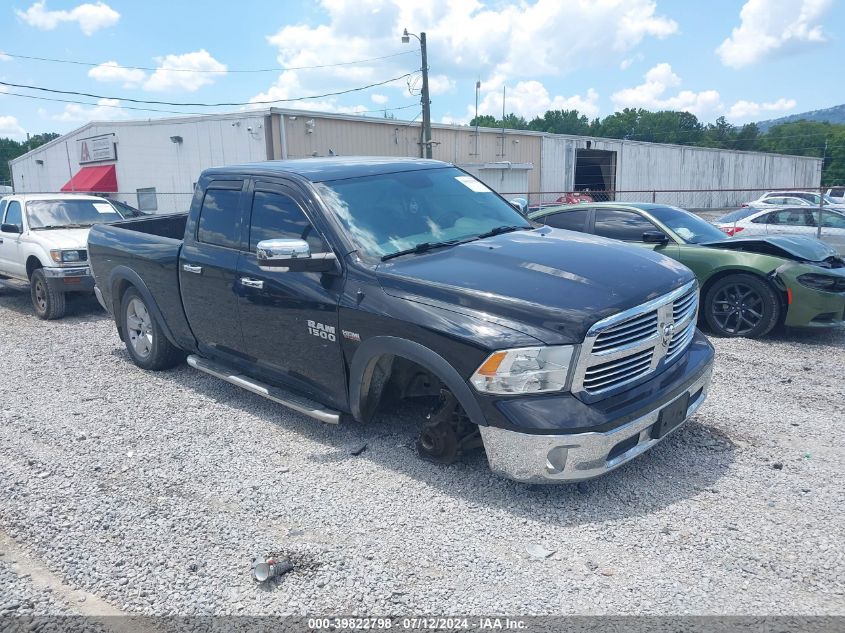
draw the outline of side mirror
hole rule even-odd
[[[22,230],[21,226],[15,224],[3,223],[0,227],[0,232],[7,233],[21,234]]]
[[[669,242],[669,237],[664,233],[660,231],[645,231],[642,237],[642,241],[646,243],[665,244]]]
[[[528,201],[523,198],[515,198],[508,201],[512,206],[523,215],[527,213],[528,209]]]
[[[271,239],[258,242],[256,249],[256,256],[259,266],[263,270],[281,272],[329,272],[336,269],[336,258],[333,252],[312,255],[308,243],[300,239]]]

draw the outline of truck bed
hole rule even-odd
[[[132,270],[142,283],[135,283],[141,290],[149,293],[162,316],[161,323],[166,324],[168,337],[180,346],[189,349],[195,345],[181,302],[178,265],[188,215],[184,214],[147,217],[108,224],[98,224],[91,228],[88,240],[89,261],[98,287],[103,296],[104,302],[113,314],[118,314],[120,306],[118,292],[121,288],[113,280],[113,272],[119,268]]]

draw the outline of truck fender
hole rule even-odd
[[[430,349],[410,340],[389,336],[377,336],[366,340],[358,348],[354,354],[350,368],[350,379],[349,390],[352,415],[358,420],[365,420],[373,411],[363,411],[373,365],[383,356],[398,356],[418,364],[440,379],[457,399],[471,421],[477,425],[487,426],[487,421],[479,405],[468,384],[444,358]]]
[[[120,310],[121,299],[117,295],[118,286],[124,281],[136,288],[167,338],[177,348],[181,347],[176,341],[153,296],[140,276],[133,270],[125,266],[116,266],[109,275],[108,284],[112,306],[112,313],[122,340],[124,336],[121,323]]]

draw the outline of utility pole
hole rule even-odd
[[[505,120],[506,116],[505,112],[506,108],[506,86],[503,86],[503,92],[502,115],[502,122],[501,145],[501,155],[504,159],[505,155]]]
[[[425,158],[432,159],[431,128],[431,121],[427,58],[426,37],[426,33],[421,31],[420,40],[422,64],[422,96],[421,94],[423,117],[423,136],[424,154]]]
[[[821,239],[822,228],[824,219],[824,191],[823,186],[821,183],[821,176],[820,178],[819,201],[819,212],[817,225],[817,239]],[[826,153],[828,145],[827,138],[825,141],[822,159],[821,170],[823,176],[824,162],[826,158]]]
[[[432,158],[431,125],[430,103],[428,73],[426,33],[422,31],[419,36],[409,32],[405,29],[402,36],[402,43],[409,43],[411,35],[420,41],[422,82],[421,100],[422,110],[422,120],[421,139],[420,156],[426,158]]]
[[[475,104],[475,156],[477,157],[479,154],[479,127],[478,114],[479,92],[481,85],[480,79],[476,81]]]

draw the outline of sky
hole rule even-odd
[[[845,103],[840,86],[845,10],[842,0],[582,0],[318,0],[303,2],[260,0],[187,2],[169,1],[1,0],[0,11],[0,82],[94,95],[82,96],[0,85],[0,136],[23,140],[27,133],[67,132],[93,120],[163,117],[174,113],[227,112],[270,105],[416,120],[420,117],[421,60],[418,39],[401,43],[402,30],[426,34],[433,122],[467,124],[476,112],[476,81],[480,81],[478,113],[501,116],[504,87],[506,111],[529,119],[550,109],[575,109],[593,119],[627,107],[686,110],[708,123],[720,116],[737,125]],[[206,107],[186,104],[232,103],[237,105]],[[129,100],[169,102],[174,105],[136,103]]]

